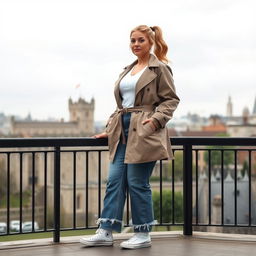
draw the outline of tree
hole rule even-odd
[[[221,150],[223,150],[224,151],[223,156],[223,162],[224,166],[228,166],[230,164],[234,163],[234,151],[226,149],[234,149],[234,147],[232,146],[208,146],[207,149],[211,150],[212,148],[212,151],[210,151],[211,161],[211,167],[218,166],[222,165],[221,164]],[[209,157],[209,152],[208,150],[204,152],[204,160],[208,165]],[[219,137],[230,137],[226,134],[224,133],[220,133],[216,135]]]
[[[181,151],[176,151],[174,155],[175,159],[174,160],[174,180],[177,181],[181,181],[183,177],[183,152]],[[171,180],[172,174],[172,161],[168,161],[167,164],[163,165],[163,178],[168,178],[166,179]]]
[[[222,165],[221,164],[221,150],[224,150],[223,157],[223,162],[224,166],[228,166],[230,164],[234,163],[234,151],[224,149],[231,149],[231,147],[223,146],[217,146],[219,147],[214,146],[210,146],[206,148],[209,149],[221,149],[219,150],[214,150],[210,151],[211,157],[211,167],[218,166]],[[204,160],[207,164],[209,160],[209,151],[205,151],[204,154]]]
[[[163,190],[162,193],[162,222],[164,223],[168,223],[172,222],[172,217],[174,212],[174,219],[175,223],[182,223],[183,221],[183,197],[181,192],[175,192],[174,197],[174,211],[173,211],[172,206],[172,191],[168,190]],[[160,221],[160,192],[156,191],[153,191],[153,201],[154,213],[155,219],[157,219],[159,223]]]

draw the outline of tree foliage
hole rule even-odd
[[[162,222],[164,223],[168,223],[172,222],[173,211],[174,213],[174,217],[175,223],[182,223],[183,221],[183,197],[181,193],[182,192],[175,192],[174,197],[174,209],[172,209],[172,191],[168,190],[163,190],[162,193]],[[156,191],[153,191],[153,199],[154,213],[155,219],[157,219],[159,223],[160,221],[160,192]]]
[[[209,160],[209,155],[210,154],[211,158],[211,167],[216,166],[220,166],[221,164],[221,150],[224,150],[223,155],[223,162],[224,166],[228,166],[230,164],[234,163],[234,151],[226,149],[233,149],[229,146],[230,147],[224,146],[217,146],[219,147],[214,146],[210,146],[206,148],[212,150],[208,153],[210,151],[205,151],[204,154],[204,160],[206,163],[207,164]],[[216,150],[217,149],[219,150]]]

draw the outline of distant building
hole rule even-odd
[[[226,134],[231,137],[249,137],[256,136],[256,97],[254,104],[253,109],[251,113],[248,107],[244,107],[241,115],[233,116],[233,105],[231,97],[229,95],[227,105],[226,116],[216,115],[212,115],[208,118],[202,117],[197,114],[192,114],[188,113],[187,115],[180,118],[174,117],[168,124],[169,132],[170,136],[217,136],[220,134]]]
[[[0,113],[0,136],[3,137],[7,135],[8,133],[9,135],[10,127],[10,117],[5,115],[4,113]]]
[[[62,219],[65,225],[70,224],[72,218],[73,210],[72,206],[73,202],[74,157],[76,157],[76,176],[77,180],[76,193],[76,203],[77,219],[78,223],[83,223],[85,211],[86,169],[85,161],[88,161],[88,171],[90,174],[88,182],[88,197],[90,209],[89,210],[89,221],[94,223],[98,205],[98,185],[98,152],[90,152],[90,154],[86,154],[86,150],[95,150],[95,147],[83,147],[84,152],[78,152],[74,155],[72,152],[61,152],[61,204],[62,212],[66,217]],[[25,120],[13,117],[11,118],[10,127],[11,133],[7,136],[20,137],[62,137],[66,136],[70,137],[75,136],[82,137],[94,135],[94,114],[95,102],[93,98],[89,103],[80,97],[76,102],[69,99],[68,104],[70,117],[68,122],[60,121],[37,121],[32,119],[30,113]],[[44,200],[45,172],[47,168],[47,187],[48,199],[47,204],[50,210],[52,210],[53,201],[54,167],[54,154],[47,152],[47,166],[44,162],[45,156],[43,150],[49,151],[49,148],[32,148],[39,151],[35,154],[29,153],[22,154],[22,159],[23,163],[22,168],[23,178],[22,185],[24,190],[30,190],[33,179],[32,175],[33,163],[33,156],[34,160],[35,173],[34,180],[36,192],[36,205],[41,207]],[[14,186],[14,192],[19,192],[20,176],[20,155],[15,153],[11,155],[11,164],[10,169]],[[101,153],[101,161],[102,193],[104,192],[107,175],[109,160],[107,151]],[[37,220],[40,226],[43,224],[43,216],[37,216]],[[7,167],[6,158],[1,158],[2,166]],[[24,220],[30,220],[28,216],[24,216]],[[18,153],[20,149],[11,149]],[[28,148],[21,149],[27,151],[32,150]],[[76,150],[79,148],[70,148],[70,150]]]
[[[237,225],[248,225],[249,221],[249,202],[248,198],[249,192],[249,179],[247,171],[242,175],[241,171],[242,167],[238,165],[237,180],[237,188],[235,192],[234,177],[234,166],[230,166],[229,169],[224,170],[223,184],[224,183],[223,200],[224,204],[223,207],[223,219],[224,225],[231,225],[235,223],[235,195],[237,198]],[[209,209],[211,209],[211,223],[217,225],[221,224],[221,200],[222,202],[221,193],[221,174],[220,170],[212,170],[211,178],[211,182],[210,201],[211,208],[208,207],[209,201],[209,176],[205,173],[201,173],[199,177],[198,184],[199,184],[198,191],[198,223],[209,223]],[[256,218],[255,183],[253,180],[253,184],[251,187],[251,221],[252,225],[256,225]],[[221,232],[230,232],[226,227],[219,227],[215,229]],[[214,227],[202,227],[202,229],[213,231],[214,231]],[[230,231],[243,232],[238,227]],[[196,208],[194,206],[194,217],[196,212]]]
[[[256,125],[254,124],[239,124],[235,125],[228,125],[227,128],[227,132],[230,136],[231,137],[255,137],[256,135]]]
[[[84,99],[80,98],[77,102],[73,102],[72,99],[68,99],[70,119],[67,123],[63,120],[59,121],[37,121],[29,119],[20,121],[15,119],[13,116],[11,119],[11,124],[10,133],[12,136],[25,137],[41,137],[48,136],[46,137],[65,136],[88,136],[94,134],[94,111],[95,103],[94,99],[91,99],[91,102],[86,102]]]
[[[203,131],[215,132],[217,134],[222,133],[226,133],[227,129],[226,124],[224,123],[219,115],[211,115],[209,118],[209,124],[207,126],[203,126],[202,128],[202,132]]]
[[[255,137],[256,135],[256,122],[255,124],[256,117],[253,113],[253,115],[250,114],[248,107],[245,107],[243,110],[242,115],[240,118],[240,122],[234,123],[230,123],[230,121],[227,125],[227,133],[232,137]]]
[[[206,125],[208,121],[208,118],[200,116],[201,115],[188,113],[186,116],[178,117],[174,116],[167,124],[167,127],[170,129],[174,129],[178,132],[187,131],[200,131],[202,128],[202,126]]]

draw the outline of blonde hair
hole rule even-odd
[[[139,31],[146,34],[151,44],[154,45],[154,53],[160,61],[167,63],[169,62],[169,61],[166,55],[168,50],[168,46],[167,45],[163,39],[162,32],[161,28],[158,26],[149,27],[146,25],[140,25],[131,30],[130,36],[131,38],[132,33],[136,31]]]

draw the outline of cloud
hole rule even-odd
[[[8,0],[0,2],[0,90],[0,112],[25,116],[29,110],[34,118],[45,118],[49,115],[59,118],[64,117],[68,120],[67,101],[69,97],[77,98],[80,94],[89,101],[94,96],[96,101],[95,120],[105,120],[115,108],[113,92],[113,85],[123,68],[134,60],[134,56],[129,52],[129,31],[138,24],[158,25],[162,27],[166,41],[169,46],[169,56],[174,74],[175,83],[181,102],[175,115],[183,115],[189,111],[207,115],[218,112],[225,114],[228,94],[232,96],[234,102],[236,114],[240,114],[244,106],[253,103],[255,94],[255,78],[256,43],[254,11],[256,4],[253,0],[218,0],[214,1],[208,0],[180,0],[168,1],[160,0],[156,2],[152,0],[134,1],[107,1],[99,0],[91,2],[74,0],[75,1],[16,1]],[[74,88],[78,82],[81,86],[78,91]]]

